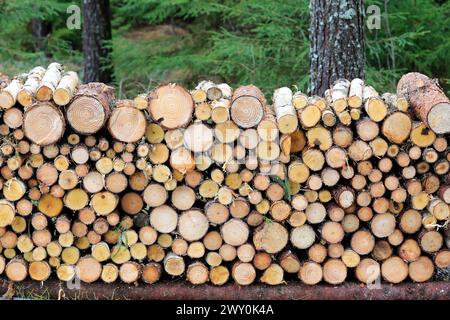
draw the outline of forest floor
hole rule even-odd
[[[450,298],[450,282],[444,281],[421,283],[404,283],[395,285],[383,283],[373,286],[365,286],[351,281],[339,286],[325,285],[308,286],[298,282],[290,281],[286,285],[272,286],[260,284],[254,284],[250,286],[239,286],[235,284],[229,284],[219,287],[210,285],[194,286],[180,280],[170,281],[164,281],[151,285],[107,284],[103,283],[81,284],[80,289],[68,289],[66,285],[56,279],[50,279],[43,283],[28,280],[11,286],[7,281],[0,281],[0,294],[7,298],[31,300],[65,299],[70,300],[96,299],[113,300],[144,300],[148,299],[167,300],[185,299],[194,300],[224,299],[229,300],[346,300],[425,300],[430,299],[445,300]]]

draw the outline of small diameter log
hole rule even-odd
[[[434,253],[440,250],[443,245],[443,241],[444,241],[442,234],[437,231],[432,230],[424,232],[420,235],[419,236],[420,248],[421,246],[422,250],[428,253]]]
[[[364,102],[364,107],[366,112],[370,119],[376,122],[380,122],[386,117],[387,113],[387,106],[373,87],[369,86],[365,86],[363,94]]]
[[[29,269],[28,271],[30,278],[36,281],[44,281],[48,279],[51,273],[51,268],[49,264],[45,261],[34,261],[29,264]]]
[[[34,68],[30,71],[26,80],[22,88],[17,95],[17,100],[22,106],[26,108],[30,107],[33,103],[34,98],[42,78],[46,70],[45,68],[39,66]]]
[[[82,189],[81,188],[71,189],[68,193],[65,194],[64,201],[64,205],[68,208],[72,210],[79,210],[83,208],[87,205],[89,201],[89,197],[87,193]]]
[[[164,259],[164,269],[169,275],[174,276],[178,276],[182,274],[185,270],[185,265],[184,260],[183,258],[172,253],[169,253]]]
[[[53,94],[57,87],[61,79],[63,70],[63,66],[61,64],[54,62],[49,65],[43,76],[39,86],[36,92],[36,99],[39,101],[51,101]]]
[[[108,263],[108,264],[103,265],[102,269],[101,278],[105,283],[111,283],[115,282],[119,275],[119,269],[116,265],[112,263]]]
[[[261,282],[270,285],[278,285],[282,283],[284,283],[284,271],[282,267],[280,265],[276,264],[271,264],[264,272],[260,279]]]
[[[134,105],[137,109],[142,110],[147,110],[148,106],[148,98],[146,94],[140,94],[136,96],[133,101],[134,101]]]
[[[337,259],[328,259],[323,266],[323,278],[327,283],[335,285],[344,282],[347,276],[347,268],[345,265],[341,260]]]
[[[155,230],[162,233],[170,233],[176,229],[178,220],[178,216],[175,210],[170,207],[166,205],[162,205],[153,209],[150,214],[150,223]]]
[[[187,241],[196,241],[201,239],[207,233],[209,226],[208,220],[202,211],[194,209],[183,212],[185,213],[181,214],[178,220],[178,231],[181,236]]]
[[[214,123],[222,123],[229,120],[230,117],[229,112],[230,107],[231,103],[230,100],[224,99],[219,99],[221,100],[216,100],[211,103],[210,116]],[[196,113],[197,115],[199,111],[198,108],[200,107],[196,107]]]
[[[371,252],[373,249],[375,245],[375,240],[372,234],[369,232],[365,230],[360,230],[356,232],[352,235],[351,242],[351,247],[354,251],[360,255],[365,255]]]
[[[359,137],[364,141],[370,141],[372,140],[379,135],[379,127],[377,123],[373,121],[369,118],[363,118],[357,122],[356,130],[358,134]]]
[[[382,96],[383,99],[388,105],[391,109],[397,110],[405,112],[408,111],[409,105],[409,104],[406,98],[401,96],[397,96],[396,94],[388,93],[384,93]]]
[[[26,189],[26,185],[20,180],[16,178],[12,178],[4,182],[3,190],[3,194],[4,198],[8,201],[16,201],[20,199],[25,195]]]
[[[351,81],[349,90],[348,99],[347,101],[350,108],[359,108],[362,106],[363,98],[364,85],[364,81],[358,78],[356,78]]]
[[[198,285],[206,283],[209,279],[209,272],[208,268],[202,263],[200,262],[196,262],[189,265],[186,272],[186,278],[190,283],[194,285]]]
[[[355,200],[355,193],[353,189],[349,187],[345,186],[342,186],[335,189],[334,193],[334,197],[336,201],[337,204],[343,208],[346,209],[350,207],[354,204]]]
[[[21,258],[16,258],[18,257],[11,259],[6,265],[5,269],[5,273],[8,279],[14,282],[18,282],[22,281],[27,277],[28,273],[28,266],[26,262]]]
[[[70,71],[63,75],[57,87],[53,94],[53,100],[57,105],[62,106],[67,105],[70,101],[74,95],[79,82],[78,73]]]
[[[184,144],[186,148],[193,152],[204,152],[208,151],[211,147],[213,143],[213,131],[205,125],[200,122],[196,122],[188,127],[185,131],[183,138]]]
[[[313,285],[317,284],[321,281],[323,277],[323,273],[322,266],[318,263],[311,261],[307,262],[305,262],[301,267],[300,271],[298,272],[298,276],[300,280],[304,283],[308,285]]]
[[[345,79],[339,79],[338,78],[332,87],[330,94],[331,94],[332,104],[334,110],[339,113],[343,111],[347,108],[347,99],[349,92],[350,87],[351,85],[350,81],[349,81]]]
[[[187,186],[180,186],[174,189],[171,196],[171,202],[173,206],[180,210],[186,210],[191,209],[194,204],[196,197],[194,190]]]
[[[239,246],[243,244],[247,241],[249,234],[249,228],[246,223],[239,219],[231,219],[221,226],[221,234],[224,241],[226,243],[233,246]]]
[[[111,108],[114,100],[114,90],[113,88],[101,83],[90,83],[80,86],[68,107],[66,112],[67,120],[72,128],[78,133],[87,135],[95,133],[103,127],[109,117]]]
[[[75,277],[76,273],[75,267],[73,265],[61,264],[56,270],[56,274],[59,280],[67,282],[72,280]]]
[[[404,233],[411,234],[415,233],[420,230],[420,229],[422,225],[422,216],[419,211],[412,209],[410,209],[406,211],[401,215],[400,220],[399,226],[400,228]]]
[[[257,131],[261,139],[267,141],[274,141],[277,137],[278,139],[279,132],[274,111],[268,106],[267,106],[265,110],[263,118],[260,122],[257,127]]]
[[[88,192],[93,194],[99,192],[103,189],[105,185],[105,181],[103,175],[101,174],[97,171],[90,171],[83,179],[83,188]]]
[[[236,89],[233,94],[231,108],[230,108],[232,120],[241,128],[248,128],[253,127],[259,124],[262,119],[264,114],[264,110],[266,106],[266,100],[263,94],[260,89],[254,86],[243,86]]]
[[[192,154],[189,150],[184,147],[180,147],[175,150],[172,151],[170,155],[170,164],[172,168],[184,174],[188,172],[193,171],[195,168],[195,160]]]
[[[107,215],[114,211],[117,206],[119,201],[118,196],[112,193],[107,191],[105,191],[94,194],[91,199],[90,204],[93,210],[99,215]]]
[[[253,243],[256,250],[262,250],[270,254],[278,253],[284,249],[287,244],[289,239],[289,235],[287,229],[282,225],[276,222],[269,223],[265,223],[256,229],[253,235]]]
[[[387,237],[393,233],[395,229],[396,225],[396,221],[395,216],[389,213],[380,213],[376,215],[375,215],[371,221],[371,230],[374,235],[379,238],[383,238]]]
[[[321,118],[322,112],[319,107],[313,104],[307,106],[299,111],[298,110],[298,115],[301,125],[305,128],[311,128],[318,124]]]
[[[225,83],[221,83],[217,85],[217,90],[218,88],[221,92],[221,97],[228,100],[231,100],[232,98],[233,89],[227,84]]]
[[[446,220],[449,218],[450,214],[450,208],[447,203],[437,198],[430,200],[430,202],[427,208],[430,213],[438,220]]]
[[[78,261],[76,266],[78,270],[78,275],[81,281],[88,283],[90,283],[94,282],[100,278],[102,271],[102,267],[100,263],[92,257],[90,256],[82,256]]]
[[[329,130],[325,128],[320,126],[316,126],[316,127],[309,129],[306,134],[307,140],[310,147],[318,146],[320,150],[325,151],[329,149],[332,145],[333,143],[331,134]]]
[[[233,265],[231,274],[236,283],[240,285],[249,285],[254,282],[254,281],[256,277],[256,271],[252,264],[248,263],[237,262]]]
[[[142,276],[141,274],[142,279],[145,283],[150,284],[156,283],[160,279],[162,270],[161,266],[159,263],[151,262],[143,266],[142,271]]]
[[[186,126],[191,120],[194,109],[194,102],[189,92],[179,85],[175,84],[167,84],[158,87],[148,95],[150,101],[148,111],[153,120],[169,130]]]
[[[299,227],[295,228],[291,231],[290,238],[291,243],[297,248],[300,249],[306,249],[312,246],[315,240],[316,235],[315,234],[314,229],[309,225],[306,225],[306,224]]]
[[[353,268],[357,266],[360,262],[360,256],[356,252],[351,249],[346,249],[342,254],[341,259],[348,268]]]
[[[136,142],[141,139],[144,135],[146,131],[146,125],[147,121],[143,112],[133,107],[125,106],[121,106],[123,107],[118,107],[113,110],[110,117],[108,121],[108,129],[111,135],[117,140],[128,143]]]
[[[0,108],[4,109],[8,109],[14,106],[17,100],[17,96],[23,86],[23,83],[19,80],[15,79],[10,82],[6,88],[5,88],[0,91]]]
[[[358,265],[355,273],[358,280],[366,284],[372,284],[380,278],[380,266],[378,262],[372,259],[368,258],[362,260],[361,261]]]
[[[6,125],[10,128],[12,129],[16,129],[21,127],[23,123],[23,114],[21,110],[17,108],[13,107],[13,108],[8,109],[4,112],[3,116],[3,120]]]
[[[401,245],[398,252],[399,256],[404,260],[408,262],[411,262],[417,260],[420,255],[421,251],[419,245],[416,240],[412,239],[406,239]]]
[[[119,276],[120,278],[123,282],[128,284],[136,282],[140,277],[141,272],[141,268],[140,264],[137,263],[132,261],[128,261],[121,265],[119,271]]]
[[[296,254],[289,250],[287,250],[280,255],[279,260],[280,261],[280,265],[283,269],[285,271],[288,273],[298,273],[301,267],[301,263]]]
[[[450,101],[439,85],[436,80],[433,80],[422,74],[413,72],[402,76],[397,85],[397,94],[405,97],[408,101],[416,114],[430,129],[439,134],[445,134],[450,132]]]
[[[9,225],[11,225],[14,219],[15,215],[15,208],[13,204],[6,200],[2,199],[1,201],[0,199],[0,227],[3,228]]]
[[[436,134],[425,125],[425,123],[420,122],[417,122],[413,123],[413,128],[411,131],[409,139],[417,146],[423,148],[423,147],[427,147],[432,145],[436,139]]]
[[[293,94],[292,103],[292,104],[296,110],[302,109],[303,108],[307,105],[308,101],[308,96],[300,91],[298,91]]]
[[[211,101],[220,99],[223,95],[222,91],[218,85],[217,86],[214,82],[207,80],[203,80],[205,81],[202,81],[196,86],[196,90],[200,90],[206,93],[206,98]],[[228,94],[230,94],[231,88],[229,88],[229,86],[225,84],[221,84],[221,87],[225,89],[228,97]],[[199,95],[198,92],[197,95]]]
[[[228,281],[229,277],[229,273],[228,269],[224,266],[216,266],[218,267],[213,267],[210,271],[209,276],[211,283],[218,286],[225,284]]]
[[[56,168],[51,164],[50,163],[46,163],[41,166],[40,166],[36,172],[36,177],[39,182],[45,185],[50,186],[54,184],[58,179],[58,172]]]
[[[344,237],[344,231],[340,223],[329,221],[322,226],[321,231],[322,238],[326,241],[331,244],[336,244],[341,242]]]
[[[308,205],[305,211],[306,217],[309,223],[313,224],[317,224],[322,222],[325,219],[326,215],[326,209],[324,205],[318,202],[313,202]]]
[[[288,134],[294,132],[297,128],[298,124],[298,120],[296,112],[292,104],[293,95],[291,90],[287,87],[283,87],[275,90],[273,95],[274,109],[276,116],[278,127],[281,133]]]
[[[391,283],[399,283],[406,279],[408,275],[408,264],[406,263],[400,258],[396,256],[394,256],[387,259],[382,263],[381,268],[381,274],[383,278],[387,281]]]
[[[437,267],[443,269],[448,268],[450,265],[450,250],[446,249],[439,251],[435,256],[434,258],[434,262]]]
[[[415,261],[410,263],[409,266],[409,277],[415,282],[424,282],[430,280],[434,273],[434,265],[431,259],[425,256],[421,256]]]
[[[229,215],[229,211],[228,207],[218,202],[208,202],[205,207],[205,212],[206,216],[210,223],[219,225],[222,224],[228,220]]]
[[[410,117],[406,113],[400,112],[394,112],[386,117],[383,123],[382,128],[382,132],[385,137],[390,141],[394,143],[399,144],[403,143],[409,136],[412,126],[412,122]]]
[[[58,142],[63,136],[65,129],[65,123],[64,116],[58,107],[48,102],[41,102],[34,105],[26,110],[23,116],[23,130],[26,137],[34,143],[41,146],[49,145]]]

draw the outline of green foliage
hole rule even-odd
[[[395,84],[404,72],[417,71],[440,79],[441,84],[450,84],[450,14],[450,1],[440,5],[435,0],[412,0],[392,1],[370,0],[367,5],[375,4],[381,7],[382,17],[380,30],[366,30],[366,52],[367,56],[366,67],[368,81],[376,84],[377,88],[385,90],[395,90]]]
[[[265,0],[232,1],[178,0],[160,1],[150,0],[140,1],[134,0],[122,1],[114,3],[121,6],[114,12],[118,15],[113,25],[121,25],[114,41],[114,62],[119,79],[127,75],[146,85],[156,81],[176,81],[191,85],[199,79],[213,77],[237,85],[253,83],[259,85],[267,94],[278,85],[293,85],[306,90],[308,81],[308,50],[309,46],[307,33],[308,23],[308,3],[304,1],[291,0],[280,2]],[[143,35],[134,31],[124,32],[143,24],[156,25]],[[142,11],[142,15],[135,14]]]
[[[77,4],[81,1],[59,0],[0,0],[0,72],[11,74],[15,74],[27,71],[33,66],[40,64],[46,66],[50,60],[55,59],[68,64],[79,64],[81,55],[78,47],[73,46],[73,44],[79,44],[81,39],[81,35],[79,30],[69,30],[66,26],[66,9],[71,4]],[[37,39],[33,35],[31,25],[32,19],[38,19],[44,21],[50,22],[50,33],[44,40],[45,50],[37,52],[35,51]]]
[[[308,0],[110,0],[113,17],[113,41],[109,44],[113,49],[113,63],[120,97],[130,97],[136,93],[146,91],[162,82],[178,82],[190,86],[204,78],[227,82],[233,86],[252,83],[258,85],[269,97],[274,88],[281,85],[294,86],[306,92],[309,79],[309,13]],[[376,4],[381,8],[381,27],[378,31],[365,28],[366,40],[366,79],[379,90],[395,91],[395,84],[403,73],[410,71],[419,71],[438,78],[450,91],[450,30],[450,2],[429,0],[367,0],[365,6]],[[66,11],[68,4],[81,4],[81,0],[0,0],[0,72],[12,74],[25,71],[35,64],[45,64],[53,58],[81,70],[81,30],[68,30],[65,24],[68,15]],[[30,23],[33,18],[51,22],[51,33],[45,38],[45,52],[34,52],[36,38],[31,34]]]

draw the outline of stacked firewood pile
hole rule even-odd
[[[109,283],[116,281],[152,283],[173,277],[182,277],[193,284],[211,283],[218,286],[233,281],[246,286],[256,281],[274,285],[297,279],[310,286],[322,282],[336,284],[354,280],[369,284],[381,279],[392,284],[406,281],[423,282],[431,279],[436,271],[450,266],[450,244],[449,219],[450,187],[448,134],[450,130],[450,102],[436,82],[421,74],[411,73],[401,78],[396,94],[381,94],[359,79],[338,81],[321,97],[311,97],[284,86],[274,91],[271,105],[256,86],[243,86],[233,90],[229,85],[203,81],[192,92],[176,84],[160,85],[151,92],[137,96],[134,100],[116,100],[113,87],[100,83],[80,84],[76,72],[65,72],[59,63],[51,63],[48,68],[36,67],[27,74],[6,81],[0,93],[0,106],[2,110],[0,160],[0,273],[12,281],[32,280],[45,281],[53,274],[64,282],[78,278],[87,283],[99,280]]]

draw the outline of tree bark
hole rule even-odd
[[[364,67],[363,18],[363,5],[362,0],[342,0],[338,1],[318,0],[311,0],[310,5],[311,22],[310,27],[310,73],[311,79],[310,88],[311,94],[323,95],[326,89],[330,88],[334,81],[340,78],[352,79],[364,77]]]
[[[84,66],[84,82],[100,82],[109,83],[113,80],[111,75],[113,74],[111,56],[111,49],[107,47],[105,41],[111,40],[111,19],[109,0],[83,0],[83,31],[82,35],[83,39]]]
[[[31,27],[32,33],[35,38],[35,50],[38,51],[42,51],[46,49],[46,45],[45,40],[50,31],[51,27],[49,23],[41,19],[32,19],[31,22]]]

